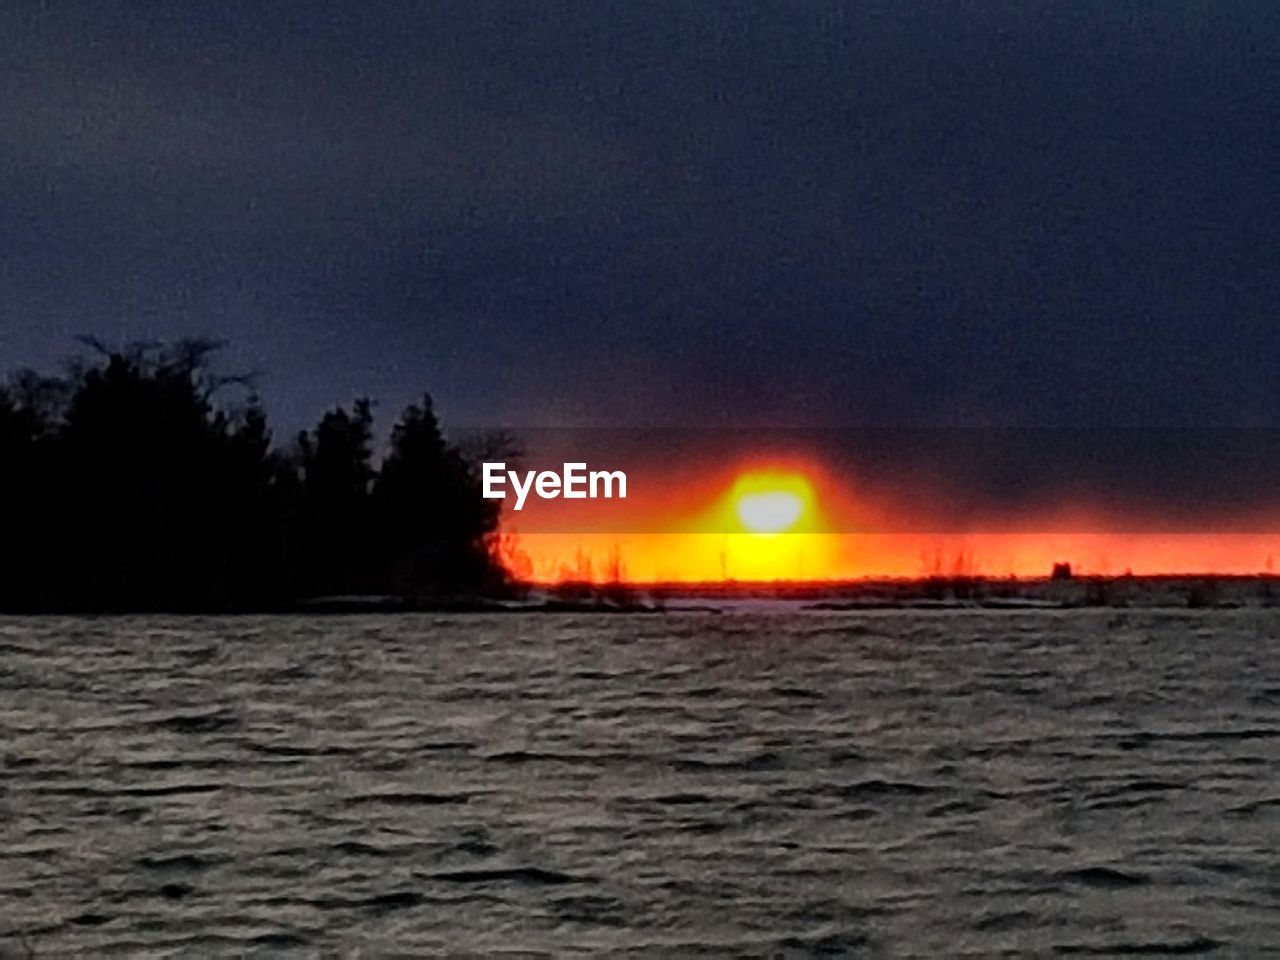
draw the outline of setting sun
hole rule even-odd
[[[738,476],[733,485],[729,498],[738,527],[746,532],[765,536],[795,531],[800,527],[812,526],[814,497],[812,486],[804,476],[796,473],[769,470],[745,473]]]
[[[743,527],[749,532],[762,535],[772,535],[784,532],[792,528],[800,518],[804,508],[803,500],[795,494],[785,491],[744,494],[737,499],[735,505],[736,514]]]

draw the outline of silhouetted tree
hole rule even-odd
[[[445,440],[428,394],[420,404],[408,407],[392,431],[391,446],[373,488],[375,514],[388,587],[396,593],[414,594],[437,589],[453,590],[485,579],[492,564],[489,538],[497,529],[499,512],[495,501],[484,500],[475,464]]]
[[[0,549],[0,608],[27,609],[39,606],[50,585],[43,575],[49,569],[56,550],[57,529],[51,526],[47,507],[53,475],[53,428],[62,396],[61,384],[27,371],[14,378],[11,388],[0,388],[0,509],[3,513],[3,545]]]
[[[0,514],[6,536],[0,555],[0,610],[129,610],[264,609],[323,594],[392,591],[411,595],[474,589],[492,579],[496,568],[488,547],[498,519],[496,504],[483,500],[472,462],[444,439],[429,402],[409,409],[393,431],[389,453],[379,472],[374,466],[372,403],[366,399],[330,411],[288,451],[272,451],[268,421],[247,377],[215,374],[211,360],[221,344],[203,339],[111,349],[87,339],[97,357],[74,366],[64,379],[24,373],[0,390]],[[224,402],[234,386],[238,402]]]
[[[59,437],[56,468],[69,540],[79,546],[66,552],[68,590],[83,606],[121,608],[234,606],[261,594],[262,555],[256,551],[265,524],[267,435],[264,416],[254,403],[237,413],[213,410],[212,397],[227,381],[209,374],[207,360],[219,345],[209,341],[185,341],[171,347],[142,345],[119,351],[104,351],[106,361],[85,371],[73,388]]]
[[[370,528],[370,495],[374,472],[372,465],[372,403],[367,399],[356,400],[350,412],[340,407],[325,414],[315,429],[301,433],[297,442],[301,500],[296,515],[294,555],[299,563],[300,584],[305,594],[359,593],[370,589],[375,579],[371,571],[373,539]]]

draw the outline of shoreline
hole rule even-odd
[[[1096,608],[1111,609],[1267,609],[1280,603],[1280,576],[1260,575],[1170,575],[1017,579],[973,576],[821,582],[747,582],[634,585],[571,583],[550,586],[516,585],[505,595],[480,594],[433,598],[362,595],[323,597],[277,605],[195,608],[98,607],[92,608],[37,608],[0,610],[0,616],[319,616],[426,613],[439,614],[491,614],[568,613],[633,614],[723,612],[743,604],[780,604],[815,613],[899,610],[1062,610]]]

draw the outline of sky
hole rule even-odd
[[[1280,322],[1280,7],[1262,2],[814,0],[749,4],[682,0],[157,3],[5,3],[0,16],[0,369],[56,367],[87,333],[109,344],[202,335],[228,340],[224,368],[253,372],[282,444],[336,403],[374,396],[384,430],[403,406],[430,390],[447,426],[598,427],[595,455],[633,469],[636,503],[593,516],[610,531],[594,562],[620,551],[638,576],[920,572],[923,556],[966,557],[988,571],[1039,572],[1062,556],[1098,570],[1260,569],[1280,547],[1271,481],[1280,465]],[[648,537],[718,504],[735,475],[776,455],[823,487],[822,523],[845,539],[785,564],[756,543],[729,565],[715,535],[701,558]],[[521,516],[528,555],[552,578],[583,552]],[[694,435],[654,434],[637,448],[626,427],[694,427]],[[584,434],[560,431],[561,447],[584,448]]]
[[[1280,284],[1280,7],[1262,0],[1057,2],[880,0],[743,3],[663,0],[201,3],[17,1],[0,10],[0,369],[57,364],[86,332],[111,342],[201,334],[229,339],[228,367],[261,372],[260,390],[281,434],[296,432],[332,404],[371,394],[386,418],[427,389],[449,424],[1085,426],[1276,426]]]

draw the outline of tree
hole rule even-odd
[[[489,541],[497,528],[499,513],[497,503],[483,498],[476,464],[444,438],[429,395],[425,395],[421,404],[408,406],[392,432],[390,449],[374,486],[374,502],[384,567],[388,584],[395,592],[414,594],[442,589],[453,590],[491,578],[495,569]]]
[[[52,530],[41,527],[47,525],[50,512],[52,434],[60,393],[56,384],[29,371],[14,378],[11,389],[0,387],[0,515],[3,519],[3,547],[0,551],[0,608],[29,609],[36,607],[49,585],[41,573],[49,568],[53,549]]]
[[[428,398],[408,409],[393,430],[389,453],[378,471],[373,462],[373,404],[366,398],[331,410],[288,451],[273,450],[270,427],[248,377],[217,374],[213,362],[221,344],[204,339],[112,349],[86,339],[97,355],[59,379],[24,373],[0,390],[0,518],[6,538],[0,556],[0,610],[229,610],[279,608],[312,596],[387,591],[411,595],[477,590],[497,578],[498,567],[489,550],[498,522],[497,504],[483,499],[474,462],[445,440]]]
[[[234,606],[259,593],[253,572],[263,562],[257,542],[263,531],[268,437],[264,417],[254,401],[238,412],[214,410],[213,395],[240,378],[217,377],[210,370],[210,359],[220,345],[211,341],[183,341],[170,347],[144,344],[104,353],[102,364],[85,368],[71,386],[70,398],[58,438],[56,473],[66,542],[63,587],[83,606],[127,609],[164,607],[178,609]]]
[[[297,527],[295,533],[301,588],[307,594],[333,594],[365,592],[373,585],[370,567],[373,540],[370,529],[370,488],[375,474],[372,465],[372,402],[367,399],[356,400],[350,411],[339,407],[327,412],[313,431],[302,433],[298,439],[301,485]]]

